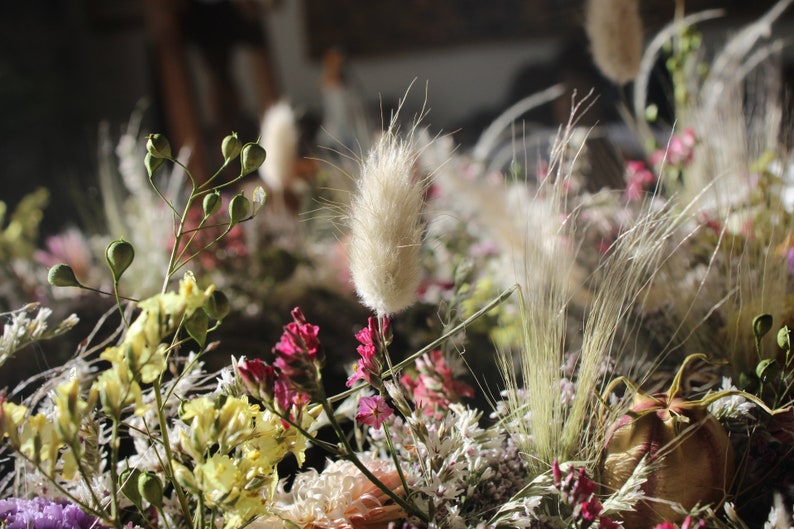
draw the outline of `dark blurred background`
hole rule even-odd
[[[98,129],[103,121],[116,138],[136,107],[145,101],[144,130],[165,132],[177,144],[194,143],[196,171],[212,163],[218,139],[232,128],[249,138],[258,134],[258,122],[268,103],[286,97],[309,123],[319,123],[322,112],[323,59],[331,48],[344,55],[346,80],[375,114],[381,104],[396,101],[416,78],[407,103],[409,111],[420,108],[427,90],[431,112],[428,123],[435,130],[458,131],[462,142],[472,138],[500,111],[519,98],[558,82],[565,68],[586,72],[607,96],[610,89],[590,66],[586,42],[581,38],[582,6],[579,0],[389,0],[374,2],[361,0],[34,0],[2,3],[0,13],[0,198],[11,205],[40,184],[51,188],[54,198],[44,218],[43,233],[53,232],[99,196],[95,188]],[[773,1],[686,1],[687,12],[717,5],[727,8],[728,15],[713,27],[716,36],[763,12]],[[649,34],[673,16],[673,0],[642,0]],[[790,12],[778,26],[787,33],[792,19]]]

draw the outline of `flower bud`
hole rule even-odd
[[[264,162],[266,158],[266,150],[257,143],[247,143],[242,147],[241,154],[241,172],[243,176],[251,173],[259,168]]]
[[[224,160],[234,159],[240,154],[242,147],[242,143],[238,138],[237,133],[234,132],[223,139],[221,149]]]
[[[227,316],[231,309],[229,301],[226,295],[222,292],[214,290],[208,299],[204,307],[205,311],[209,317],[215,320],[221,320]]]
[[[250,207],[249,200],[241,193],[234,196],[229,205],[229,214],[230,219],[229,221],[231,227],[243,220],[248,214]]]
[[[172,156],[171,147],[169,141],[164,135],[155,133],[148,136],[146,147],[148,153],[155,158],[163,158],[170,159]]]
[[[275,378],[275,370],[273,366],[265,364],[261,359],[255,359],[249,360],[243,357],[235,366],[236,371],[248,394],[264,402],[270,401],[273,397]]]
[[[62,263],[61,264],[57,264],[50,268],[48,274],[48,281],[52,286],[61,287],[80,287],[81,285],[78,280],[77,280],[71,267]]]
[[[165,161],[163,158],[157,158],[152,156],[151,154],[147,153],[144,160],[147,171],[150,178],[151,178],[158,168],[162,166]]]
[[[106,260],[113,276],[116,283],[123,273],[130,265],[134,259],[134,247],[128,242],[120,239],[110,243],[106,250]]]
[[[222,202],[221,195],[217,192],[216,192],[205,195],[203,201],[203,209],[205,217],[209,217],[211,215],[215,213],[220,209]]]

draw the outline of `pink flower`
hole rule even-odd
[[[627,201],[632,201],[641,199],[645,192],[655,184],[656,178],[654,174],[645,166],[644,162],[638,161],[628,161],[625,165],[625,172],[626,186],[624,194]]]
[[[378,429],[385,420],[393,414],[393,411],[382,396],[377,395],[369,397],[362,397],[359,402],[358,412],[356,416],[356,421],[362,424],[366,424]]]
[[[273,397],[274,384],[276,376],[276,372],[274,367],[266,364],[260,359],[249,360],[244,357],[235,365],[236,371],[247,391],[250,395],[262,401],[271,401]]]
[[[441,350],[435,350],[416,361],[417,375],[405,374],[401,377],[400,381],[413,396],[413,400],[417,407],[422,409],[426,415],[439,416],[448,408],[450,403],[458,402],[465,397],[470,398],[474,397],[474,389],[466,383],[456,379],[456,374]]]
[[[382,366],[378,353],[379,349],[378,344],[379,332],[376,318],[369,317],[367,327],[362,328],[356,335],[356,339],[361,343],[357,348],[360,358],[353,368],[353,373],[348,379],[346,383],[347,387],[352,387],[357,380],[363,380],[373,387],[380,387],[380,378]],[[387,317],[382,320],[382,326],[384,335],[388,335],[389,327],[389,321]]]
[[[280,341],[274,348],[277,353],[281,353],[281,357],[289,357],[299,355],[304,355],[313,362],[317,355],[319,346],[318,334],[320,330],[318,326],[307,323],[305,317],[299,307],[295,307],[291,312],[294,321],[286,325]]]

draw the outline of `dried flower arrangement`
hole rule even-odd
[[[396,114],[360,164],[360,175],[343,210],[345,242],[328,242],[325,231],[297,230],[292,211],[266,207],[263,188],[227,195],[245,176],[258,171],[276,194],[291,188],[295,141],[289,108],[279,107],[263,130],[276,163],[267,168],[265,148],[230,135],[222,142],[223,166],[205,183],[196,182],[161,134],[147,136],[143,178],[130,156],[138,142],[134,125],[120,144],[122,179],[130,198],[122,205],[109,181],[105,194],[112,230],[126,235],[103,246],[104,259],[94,259],[84,236],[51,242],[38,259],[47,263],[49,284],[75,292],[98,291],[116,302],[67,362],[23,381],[0,396],[0,429],[3,439],[0,518],[4,527],[287,528],[706,528],[791,527],[794,491],[790,468],[794,454],[794,355],[791,350],[792,234],[791,163],[780,144],[782,110],[774,82],[750,94],[765,104],[746,109],[748,79],[778,51],[778,42],[763,42],[769,26],[794,0],[783,0],[726,44],[706,71],[693,24],[715,13],[680,16],[643,50],[635,0],[591,0],[587,16],[595,61],[616,84],[634,80],[634,112],[625,112],[648,154],[641,160],[626,160],[624,188],[589,191],[584,183],[599,168],[582,163],[587,137],[576,124],[589,99],[576,100],[533,179],[530,166],[504,174],[487,170],[492,140],[480,142],[473,157],[453,150],[448,137],[430,138],[417,120],[403,133]],[[297,253],[290,265],[293,282],[343,282],[333,290],[342,298],[348,280],[371,315],[354,333],[356,354],[339,392],[331,394],[333,365],[346,362],[313,319],[311,301],[293,309],[277,341],[263,345],[262,358],[238,356],[217,373],[204,365],[237,310],[262,292],[289,299],[295,288],[280,272],[263,288],[251,273],[281,262],[262,247]],[[48,330],[49,309],[28,305],[7,314],[0,342],[0,364],[29,344],[63,334],[76,324],[72,316]],[[663,142],[642,93],[650,64],[669,41],[677,123]],[[35,221],[17,213],[0,234],[0,262],[18,275],[34,252]],[[349,275],[327,274],[331,254],[349,264]],[[483,361],[499,371],[499,389],[477,369]],[[263,217],[275,217],[266,241],[255,239]],[[438,323],[412,326],[411,311]],[[109,335],[98,331],[112,317],[120,323]],[[328,459],[304,468],[314,451]],[[623,34],[614,31],[617,22],[637,25]],[[35,196],[18,210],[37,209]],[[471,402],[481,393],[488,409]]]

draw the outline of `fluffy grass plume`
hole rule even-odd
[[[294,167],[297,157],[297,151],[299,135],[293,110],[289,103],[282,101],[275,104],[268,109],[263,119],[261,129],[261,143],[267,153],[266,161],[259,167],[259,173],[262,179],[271,190],[279,192],[289,188],[294,171]]]
[[[413,128],[405,139],[398,135],[395,115],[387,129],[370,150],[362,164],[360,177],[351,203],[349,216],[350,234],[349,266],[355,288],[363,303],[379,315],[393,314],[413,303],[421,277],[421,269],[419,256],[423,227],[421,216],[428,179],[417,174],[417,153],[413,145]]]
[[[595,63],[605,76],[620,85],[630,82],[638,74],[643,51],[643,27],[637,0],[588,0],[586,8],[586,29],[591,45],[591,51]]]

